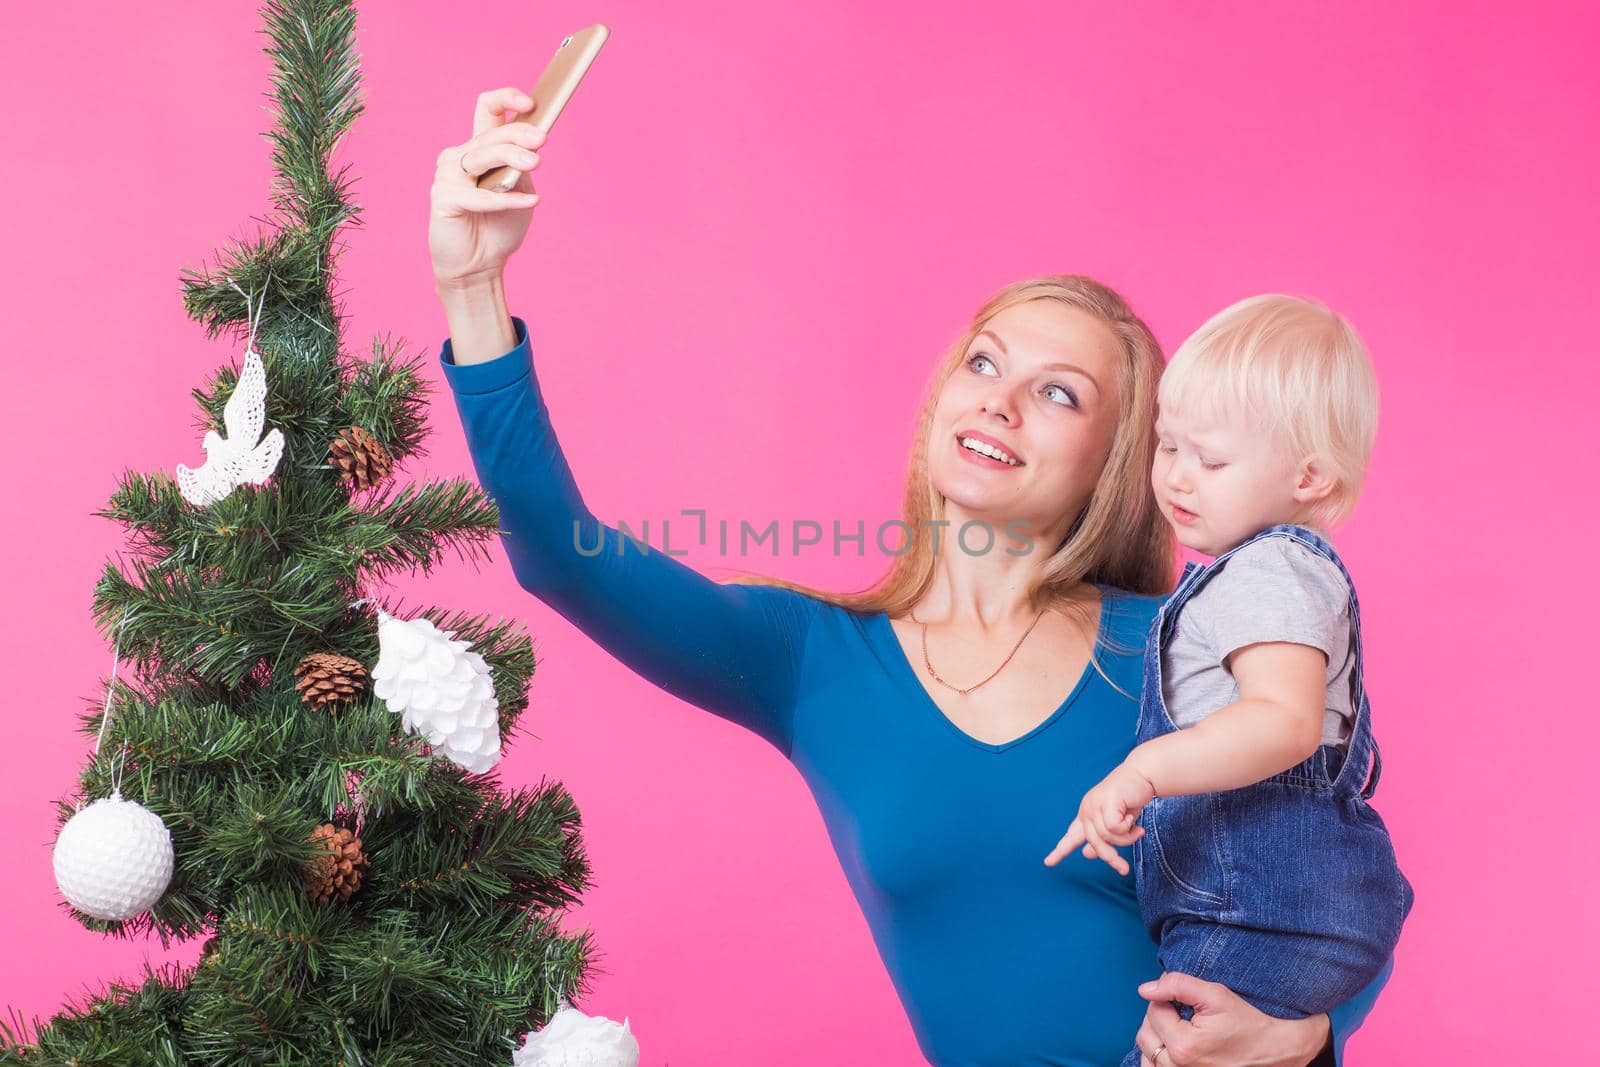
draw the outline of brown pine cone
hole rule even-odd
[[[295,666],[296,687],[303,702],[319,710],[325,710],[327,706],[348,702],[358,697],[364,688],[368,677],[367,667],[358,660],[334,653],[309,653]]]
[[[388,477],[393,468],[392,457],[379,441],[364,428],[353,426],[341,431],[329,445],[328,461],[338,471],[344,483],[358,490],[364,490],[378,484]]]
[[[359,889],[364,875],[370,869],[370,863],[362,848],[360,839],[350,829],[323,823],[312,832],[310,840],[326,845],[326,851],[314,859],[305,876],[306,889],[315,902],[324,903],[337,894],[341,900],[347,900]]]

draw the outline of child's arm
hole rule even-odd
[[[1123,876],[1129,873],[1130,867],[1114,846],[1131,844],[1143,835],[1143,828],[1134,825],[1138,815],[1155,794],[1150,782],[1126,760],[1084,796],[1079,813],[1055,847],[1043,861],[1052,867],[1081,845],[1085,858],[1102,858]]]
[[[1191,726],[1142,743],[1124,761],[1150,782],[1156,795],[1166,796],[1221,791],[1249,785],[1291,768],[1313,755],[1321,743],[1325,700],[1327,657],[1321,649],[1302,644],[1275,641],[1249,645],[1233,652],[1227,664],[1239,687],[1240,698]]]
[[[1051,867],[1080,846],[1086,858],[1101,858],[1124,876],[1130,869],[1114,846],[1132,844],[1144,831],[1134,823],[1153,797],[1229,790],[1248,785],[1293,767],[1313,754],[1321,742],[1325,696],[1327,656],[1321,649],[1295,642],[1260,642],[1237,649],[1225,662],[1239,686],[1240,698],[1188,728],[1163,735],[1136,746],[1124,761],[1084,796],[1078,815],[1044,862]]]
[[[1321,740],[1328,661],[1345,643],[1340,633],[1350,630],[1348,581],[1338,567],[1288,538],[1269,537],[1243,548],[1215,580],[1227,586],[1217,603],[1198,617],[1190,617],[1199,601],[1183,609],[1191,627],[1197,627],[1239,689],[1239,698],[1192,725],[1140,744],[1114,771],[1084,797],[1078,816],[1045,862],[1050,866],[1079,846],[1087,858],[1101,858],[1124,875],[1129,869],[1115,847],[1135,842],[1144,829],[1135,825],[1138,815],[1154,796],[1220,791],[1248,785],[1295,766],[1315,752]]]

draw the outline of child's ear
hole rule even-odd
[[[1337,488],[1338,480],[1329,470],[1327,464],[1319,454],[1313,453],[1302,461],[1296,473],[1296,483],[1292,498],[1302,504],[1315,504],[1326,498]]]

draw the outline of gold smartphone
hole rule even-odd
[[[510,121],[531,123],[548,135],[554,123],[609,35],[608,26],[595,24],[564,38],[529,94],[534,105]],[[512,190],[522,172],[509,165],[503,165],[481,175],[476,182],[478,188],[502,192]]]

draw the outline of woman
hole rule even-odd
[[[1161,594],[1173,586],[1172,540],[1148,493],[1159,346],[1116,293],[1088,279],[1062,275],[1011,285],[990,301],[938,367],[920,422],[903,509],[909,545],[877,588],[845,596],[776,580],[716,583],[662,552],[628,548],[586,508],[554,434],[532,365],[525,324],[506,309],[501,270],[526,233],[534,200],[526,174],[509,194],[476,189],[476,176],[503,163],[532,170],[543,134],[503,116],[530,103],[509,87],[479,97],[471,140],[442,150],[431,195],[430,252],[451,335],[440,352],[482,486],[497,502],[516,579],[634,670],[673,694],[761,734],[804,775],[926,1057],[938,1065],[1114,1064],[1132,1032],[1151,1065],[1336,1062],[1333,1049],[1364,1014],[1382,981],[1328,1019],[1272,1020],[1222,988],[1174,974],[1138,988],[1158,967],[1131,886],[1102,862],[1041,863],[1083,791],[1125,756],[1133,738],[1142,644]],[[1171,1000],[1196,1006],[1192,1020],[1180,1018]]]

